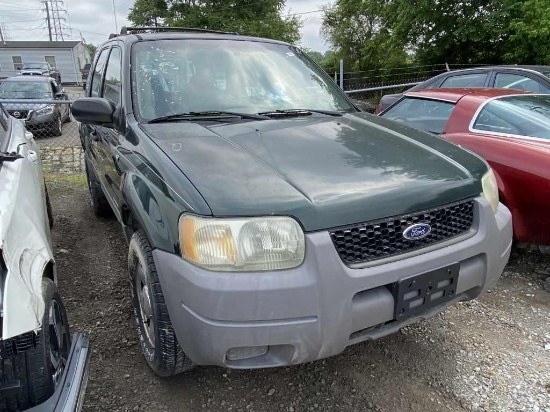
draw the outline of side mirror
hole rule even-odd
[[[115,109],[115,105],[107,99],[101,98],[82,98],[74,101],[71,108],[72,116],[78,121],[85,124],[90,124],[108,127],[113,127],[113,116]]]

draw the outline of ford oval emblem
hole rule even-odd
[[[404,238],[410,240],[416,240],[421,239],[427,236],[432,230],[430,225],[426,223],[419,223],[408,227],[404,230],[403,235]]]

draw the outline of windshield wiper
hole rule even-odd
[[[335,111],[322,110],[302,109],[277,109],[277,110],[262,112],[257,114],[266,116],[273,117],[307,116],[311,115],[314,113],[337,117],[341,117],[343,114],[339,112]]]
[[[190,112],[159,117],[148,121],[149,124],[154,123],[177,121],[190,121],[202,119],[215,120],[231,118],[240,118],[258,120],[269,120],[269,117],[255,114],[250,114],[225,111],[202,111],[198,112]]]
[[[7,152],[0,152],[0,162],[13,162],[16,160],[23,158],[23,156],[17,153],[13,152],[9,153]]]

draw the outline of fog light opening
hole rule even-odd
[[[227,351],[226,356],[227,360],[232,361],[237,361],[256,357],[261,356],[267,354],[269,346],[252,346],[250,347],[241,347],[233,348]]]

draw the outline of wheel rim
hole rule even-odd
[[[49,338],[50,360],[52,376],[55,386],[58,384],[67,363],[69,349],[67,335],[66,320],[58,303],[55,299],[52,299],[49,310]]]
[[[154,349],[155,345],[155,336],[154,334],[155,328],[152,304],[151,299],[151,292],[147,283],[144,270],[141,264],[138,264],[136,268],[136,287],[139,309],[145,337],[149,346]]]

